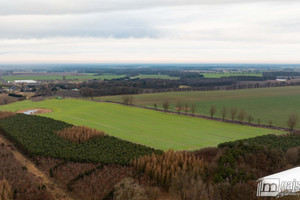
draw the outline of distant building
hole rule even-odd
[[[281,79],[283,78],[279,79],[280,78],[276,79],[276,81],[283,82],[287,81],[287,79]]]
[[[15,80],[14,83],[22,83],[31,84],[35,84],[38,82],[34,80]]]

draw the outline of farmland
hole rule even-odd
[[[23,80],[35,80],[39,81],[46,80],[61,80],[63,79],[63,75],[8,75],[10,76],[5,76],[1,77],[6,81]],[[94,75],[90,74],[81,74],[79,75],[66,75],[66,80],[82,80],[101,79],[99,80],[109,79],[107,80],[121,78],[125,77],[125,75],[114,75],[106,74],[99,76]]]
[[[173,77],[166,75],[162,75],[159,74],[155,75],[140,75],[132,77],[130,78],[134,79],[136,78],[143,79],[163,79],[176,80],[181,78],[177,77]]]
[[[207,91],[193,92],[177,92],[157,93],[149,94],[133,95],[134,99],[134,104],[152,107],[155,102],[161,110],[163,101],[169,101],[171,105],[170,109],[175,110],[176,104],[179,100],[183,104],[187,102],[191,104],[194,103],[197,108],[196,112],[200,114],[209,115],[209,109],[211,105],[216,105],[217,109],[216,117],[221,117],[220,110],[224,107],[230,108],[235,107],[238,109],[244,109],[247,113],[252,115],[255,119],[260,118],[262,123],[267,124],[269,120],[273,120],[273,125],[284,127],[287,127],[286,121],[291,112],[295,112],[300,115],[300,86],[295,86],[291,87],[284,87],[262,88],[256,89],[234,90]],[[108,97],[101,97],[100,99],[105,101],[106,100],[121,102],[122,100],[122,96],[112,96]],[[298,124],[297,128],[300,128],[300,124]],[[228,113],[228,120],[230,117]]]
[[[261,77],[262,75],[262,73],[233,73],[227,72],[225,73],[202,73],[200,74],[204,75],[205,78],[219,78],[223,77],[238,76],[252,76]]]
[[[45,108],[50,109],[54,112],[43,114],[42,115],[76,125],[83,125],[103,131],[109,135],[158,149],[167,150],[167,149],[186,150],[198,149],[202,147],[219,145],[219,143],[263,135],[266,134],[279,134],[283,132],[268,129],[264,129],[235,124],[226,123],[209,120],[164,113],[145,109],[137,108],[111,103],[101,103],[82,100],[69,99],[61,100],[52,99],[38,102],[24,101],[2,106],[0,110],[6,110],[15,111],[30,108]]]

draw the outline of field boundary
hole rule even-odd
[[[136,105],[132,104],[126,104],[121,102],[107,101],[109,100],[104,101],[98,100],[88,100],[91,101],[102,103],[112,103],[127,106],[141,108],[156,111],[165,113],[174,114],[191,117],[200,118],[216,121],[234,124],[244,125],[254,127],[260,128],[264,128],[283,131],[290,132],[290,130],[286,128],[282,127],[265,125],[266,124],[258,124],[246,122],[246,121],[242,123],[240,121],[234,120],[233,121],[231,120],[214,117],[198,114],[194,114],[181,112],[181,113],[174,111],[169,111],[171,110],[166,111],[161,109],[157,109],[149,107]],[[88,99],[83,99],[86,100]]]

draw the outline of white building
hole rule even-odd
[[[38,82],[34,80],[33,80],[15,80],[14,83],[21,83],[34,84]]]

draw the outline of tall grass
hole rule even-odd
[[[63,138],[68,140],[79,144],[89,140],[96,137],[103,136],[105,135],[105,133],[101,131],[83,126],[71,126],[73,127],[68,127],[60,131],[57,131],[56,134]]]

